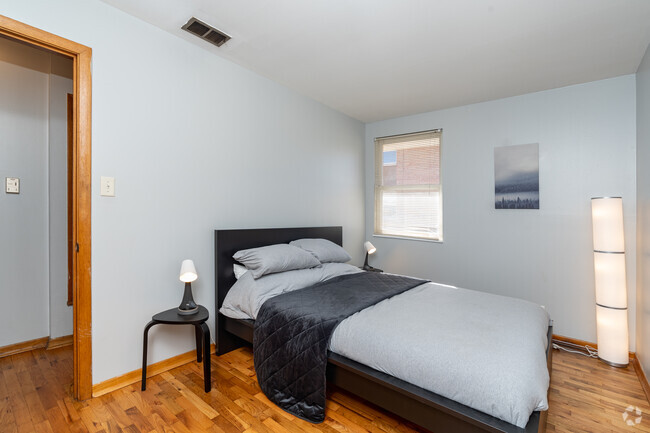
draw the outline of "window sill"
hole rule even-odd
[[[426,242],[435,243],[443,243],[443,240],[441,239],[438,240],[434,239],[421,238],[404,236],[390,235],[376,234],[371,235],[374,237],[381,238],[398,239],[414,241]]]

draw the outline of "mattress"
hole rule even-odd
[[[550,317],[542,307],[527,301],[431,283],[427,283],[370,307],[347,318],[335,329],[330,342],[330,350],[343,356],[523,428],[533,410],[548,410],[547,394],[549,378],[546,362],[547,331]]]

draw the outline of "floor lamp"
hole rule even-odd
[[[592,213],[596,306],[598,355],[601,360],[613,366],[620,367],[628,366],[629,360],[629,350],[626,277],[622,197],[598,197],[592,199]]]

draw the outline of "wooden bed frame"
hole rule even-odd
[[[330,351],[327,369],[327,381],[420,426],[437,433],[495,432],[522,433],[545,432],[547,412],[534,412],[525,428],[521,428],[449,399],[368,367]],[[243,346],[252,344],[254,321],[231,319],[218,312],[229,290],[236,281],[233,270],[233,254],[238,250],[288,242],[302,238],[325,238],[342,246],[342,227],[304,227],[296,228],[222,230],[215,230],[216,313],[215,328],[217,355],[221,355]],[[550,375],[552,351],[551,346],[552,326],[548,328],[547,363]]]

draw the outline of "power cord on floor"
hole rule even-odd
[[[582,346],[567,342],[562,342],[561,345],[554,342],[552,344],[552,348],[556,349],[585,356],[592,358],[598,358],[598,351],[595,349],[587,345]],[[581,350],[575,350],[564,347],[562,347],[566,345],[574,347]]]

